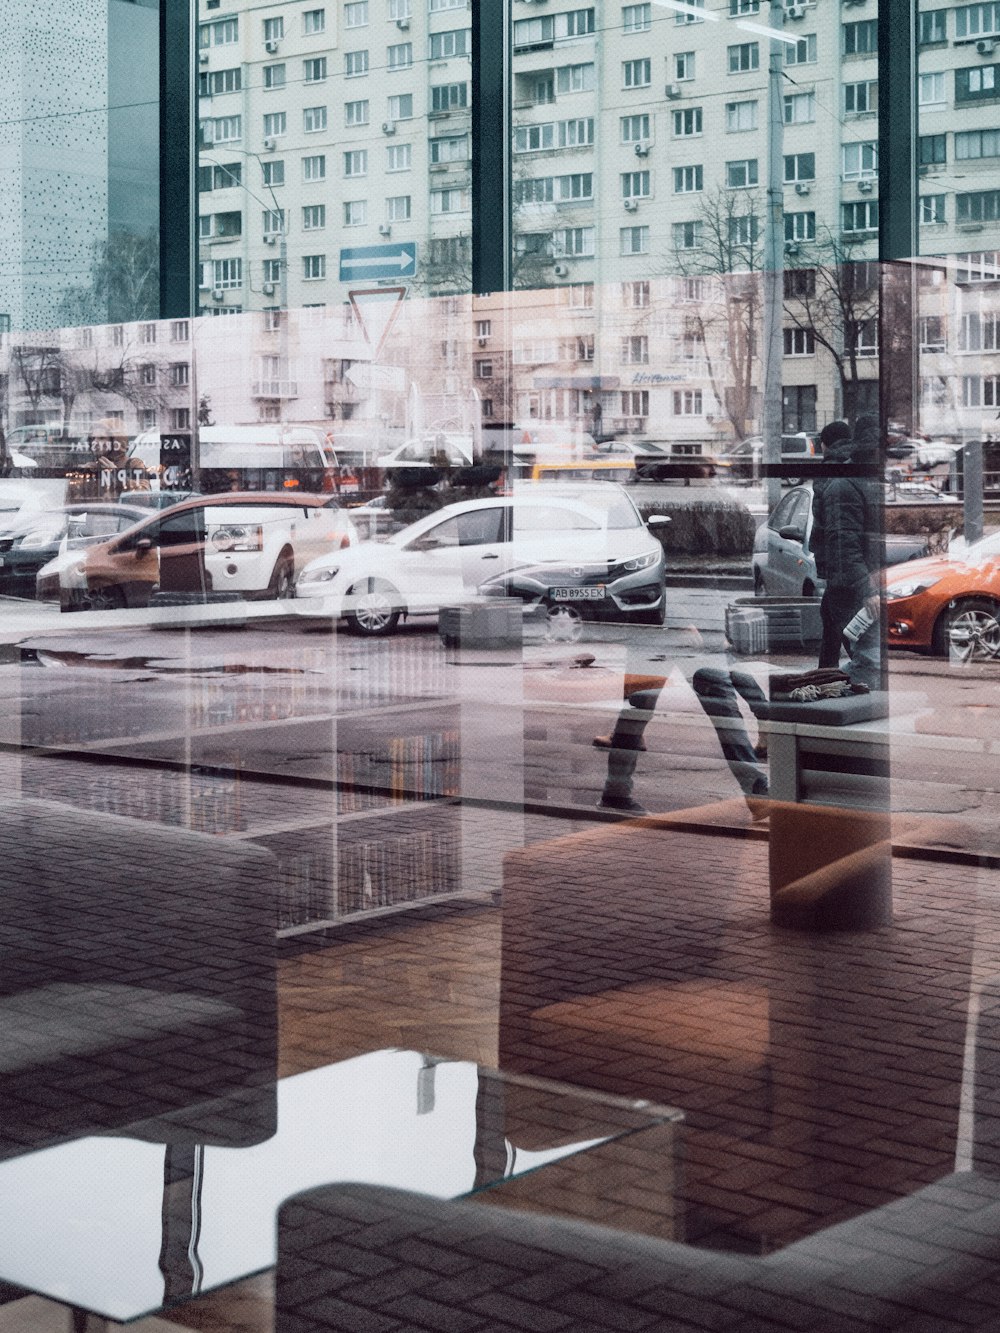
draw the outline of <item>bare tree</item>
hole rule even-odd
[[[757,397],[756,376],[762,317],[763,212],[760,198],[747,192],[717,189],[701,197],[697,217],[688,223],[675,224],[674,271],[711,280],[717,291],[707,293],[684,317],[683,336],[701,341],[709,381],[715,396],[739,440],[751,432],[756,417]]]
[[[840,382],[841,412],[853,421],[861,405],[861,385],[868,381],[861,373],[861,366],[872,354],[863,355],[867,347],[873,347],[879,312],[878,263],[862,259],[859,242],[844,241],[826,229],[814,244],[801,246],[799,267],[785,272],[785,315],[794,326],[810,334],[831,358]]]
[[[95,243],[91,255],[90,272],[86,284],[67,289],[60,303],[59,318],[62,325],[73,326],[110,322],[115,323],[155,319],[159,312],[159,234],[152,230],[146,233],[118,232]]]

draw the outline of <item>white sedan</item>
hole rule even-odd
[[[664,550],[620,488],[602,482],[597,489],[604,502],[594,502],[548,493],[540,486],[538,495],[505,496],[448,505],[383,541],[371,542],[316,558],[304,568],[295,587],[298,599],[325,599],[333,615],[344,618],[352,632],[372,636],[392,633],[401,616],[436,615],[442,606],[474,595],[486,583],[495,588],[509,574],[516,583],[516,571],[531,570],[536,583],[539,570],[552,570],[541,596],[547,607],[573,606],[598,619],[663,619]],[[513,595],[528,596],[512,586]]]

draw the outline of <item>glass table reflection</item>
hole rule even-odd
[[[0,1280],[98,1316],[123,1322],[158,1311],[274,1266],[276,1209],[287,1196],[328,1182],[360,1182],[394,1186],[449,1199],[466,1196],[657,1125],[682,1119],[679,1112],[530,1078],[500,1075],[464,1061],[440,1060],[413,1051],[383,1050],[282,1079],[277,1084],[277,1133],[253,1147],[175,1147],[122,1136],[86,1137],[0,1163]]]

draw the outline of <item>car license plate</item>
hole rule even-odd
[[[550,592],[551,599],[559,601],[582,600],[600,600],[604,598],[605,592],[604,585],[594,585],[596,586],[552,588]]]

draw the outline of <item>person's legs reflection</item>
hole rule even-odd
[[[609,750],[607,775],[602,795],[598,802],[599,808],[638,814],[646,813],[645,808],[632,797],[633,779],[639,753],[646,749],[643,734],[656,706],[662,687],[656,688],[640,689],[627,696],[626,705],[620,713],[610,737],[596,738],[594,743]]]
[[[697,670],[692,679],[692,685],[702,707],[713,723],[725,758],[745,795],[765,796],[769,792],[767,775],[747,734],[737,699],[737,691],[754,710],[755,704],[766,702],[766,697],[755,679],[747,673],[728,669],[703,667]]]

